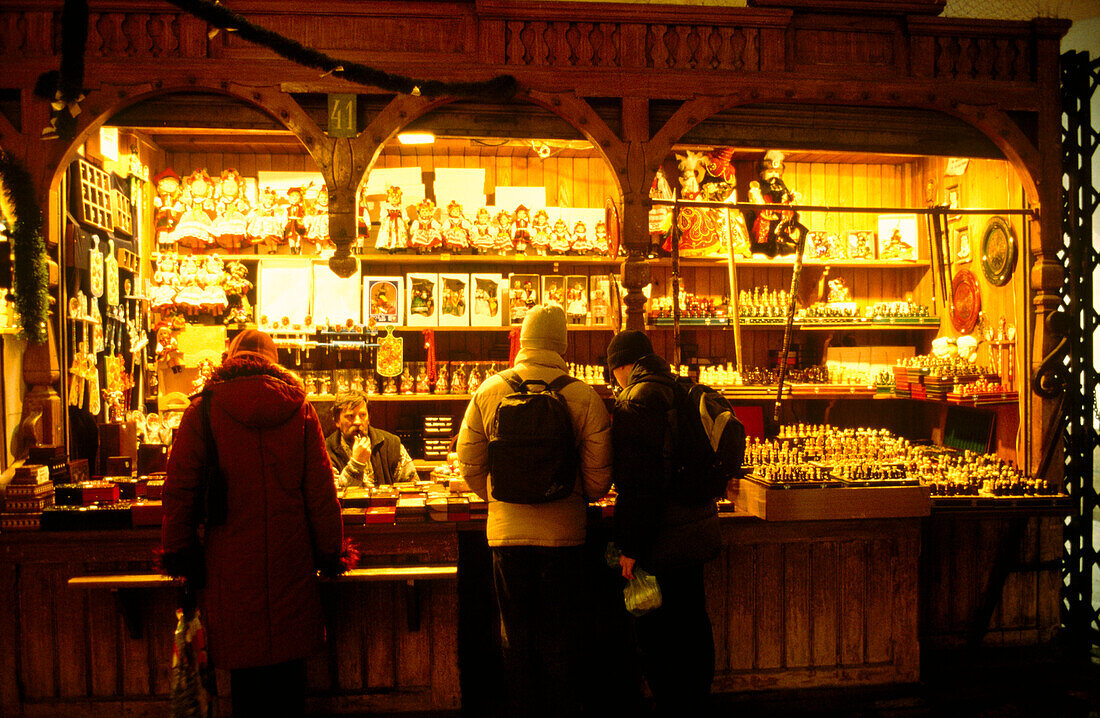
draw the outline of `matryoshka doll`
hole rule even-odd
[[[453,200],[447,204],[447,216],[443,223],[442,232],[443,242],[447,251],[458,253],[470,246],[471,224],[463,215],[462,206],[457,200]]]
[[[490,253],[495,249],[496,235],[496,227],[487,208],[481,207],[476,214],[472,230],[471,244],[474,250],[479,253]]]
[[[286,222],[282,217],[282,212],[277,202],[277,196],[274,190],[270,188],[264,188],[261,194],[260,203],[252,212],[247,227],[247,238],[252,245],[264,244],[267,249],[268,253],[273,253],[282,240],[282,232]]]
[[[515,209],[512,225],[512,244],[516,252],[520,254],[527,254],[527,249],[531,242],[531,223],[529,210],[526,206],[521,204]]]
[[[408,227],[405,220],[403,201],[403,192],[399,186],[391,185],[387,187],[387,199],[382,208],[382,215],[380,219],[380,226],[375,245],[376,249],[388,251],[393,251],[406,248],[408,244]]]
[[[180,201],[181,188],[179,176],[172,169],[166,169],[156,175],[153,180],[156,190],[156,195],[154,199],[154,228],[156,240],[161,249],[171,249],[175,243],[172,233],[182,215],[184,208]]]
[[[419,253],[427,253],[442,245],[442,226],[435,218],[435,206],[431,199],[425,198],[417,206],[417,216],[409,225],[409,246]]]
[[[531,228],[531,243],[535,248],[538,255],[546,255],[548,251],[549,247],[552,230],[547,212],[544,208],[540,208],[535,212]]]
[[[305,220],[307,229],[306,238],[319,249],[333,246],[329,236],[328,190],[326,186],[321,186],[318,191],[310,213]]]
[[[586,225],[583,221],[579,220],[575,223],[573,230],[573,239],[571,249],[574,254],[583,255],[588,254],[593,250],[593,245],[589,238]]]
[[[171,236],[178,243],[191,248],[196,251],[202,251],[213,243],[213,221],[216,215],[213,193],[214,189],[213,182],[205,169],[192,171],[185,182],[183,201],[187,206]]]
[[[305,221],[307,213],[303,189],[299,187],[292,187],[287,190],[287,197],[289,204],[285,211],[286,222],[283,231],[283,238],[289,245],[292,254],[301,254],[301,241],[307,232]]]
[[[248,201],[243,191],[240,175],[236,169],[227,169],[222,172],[218,183],[215,204],[217,215],[211,231],[218,246],[232,250],[238,250],[245,244],[247,232]]]
[[[564,219],[559,218],[554,225],[550,240],[550,252],[556,254],[564,254],[569,251],[572,245],[572,237]]]
[[[515,249],[512,240],[512,218],[510,213],[506,210],[501,210],[494,216],[495,232],[495,249],[500,253],[511,252]]]

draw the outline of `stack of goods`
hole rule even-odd
[[[469,488],[464,478],[456,453],[448,453],[445,463],[433,468],[430,475],[432,483],[445,487],[451,494],[460,494],[468,492]]]
[[[426,486],[418,482],[412,483],[395,485],[399,493],[396,501],[394,518],[396,523],[413,523],[420,522],[426,519],[426,509],[427,493]]]
[[[689,292],[681,292],[679,296],[680,312],[680,322],[686,324],[715,325],[723,325],[728,323],[727,308],[714,298],[698,296]],[[671,296],[652,298],[649,303],[648,320],[652,325],[667,325],[673,323],[673,304]]]
[[[934,353],[904,359],[894,367],[895,391],[896,396],[905,396],[917,399],[947,399],[949,394],[958,393],[957,389],[964,385],[979,381],[999,383],[999,378],[987,367],[981,367],[960,355],[942,356]]]
[[[1026,476],[1021,470],[994,456],[965,451],[952,453],[938,452],[920,455],[912,461],[909,470],[920,478],[921,482],[931,486],[933,496],[989,496],[993,497],[1046,496],[1059,496],[1058,488],[1046,480]]]
[[[892,324],[937,324],[939,321],[937,317],[929,317],[929,307],[906,301],[899,301],[895,302],[877,302],[865,308],[864,313],[873,323]]]
[[[738,314],[742,324],[775,324],[782,323],[786,316],[789,300],[789,296],[786,290],[771,290],[766,286],[754,288],[751,292],[747,290],[741,290],[738,299]]]
[[[1018,392],[1001,382],[983,378],[972,382],[959,384],[953,387],[951,391],[945,395],[948,402],[972,406],[1011,402],[1018,401]]]
[[[454,432],[454,417],[447,415],[424,415],[423,420],[424,454],[424,460],[445,460],[450,450],[451,437]]]
[[[15,469],[14,475],[4,494],[3,501],[3,511],[0,515],[0,530],[31,530],[40,528],[43,511],[54,504],[54,485],[50,480],[49,466],[38,464],[28,464]]]
[[[464,495],[454,495],[442,493],[434,493],[427,496],[426,503],[429,516],[433,521],[447,522],[470,521],[470,500]]]

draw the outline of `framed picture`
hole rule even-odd
[[[404,278],[399,276],[383,276],[379,277],[365,277],[363,283],[363,313],[367,321],[380,325],[388,324],[393,325],[401,325],[404,305],[404,294],[403,290]]]
[[[569,323],[581,325],[588,323],[589,312],[588,277],[584,275],[568,275],[565,279],[565,309]]]
[[[471,274],[470,288],[473,296],[470,322],[471,326],[502,326],[503,276],[500,274],[482,273]]]
[[[314,324],[319,325],[338,326],[357,325],[362,323],[362,308],[360,275],[358,271],[348,278],[339,277],[324,263],[313,263],[313,290],[312,313]]]
[[[408,326],[436,326],[438,322],[439,291],[438,286],[439,278],[437,273],[408,273],[407,278],[406,321]]]
[[[509,278],[509,319],[511,324],[521,324],[528,310],[539,303],[539,291],[540,285],[539,276],[534,274],[511,274]]]
[[[879,215],[878,248],[878,256],[880,260],[901,260],[914,261],[918,259],[918,222],[916,214],[885,214]]]
[[[591,317],[591,325],[605,325],[609,323],[610,319],[611,295],[611,279],[609,275],[595,275],[589,278],[589,309]]]
[[[257,273],[257,307],[256,314],[259,326],[268,329],[279,326],[279,331],[289,331],[291,327],[297,326],[304,330],[305,318],[310,315],[309,300],[312,293],[312,273],[309,265],[290,265],[265,262],[261,259]]]
[[[830,246],[825,232],[816,230],[807,232],[806,237],[806,257],[816,259],[824,259],[828,257],[830,252]]]
[[[544,275],[542,278],[542,288],[541,303],[546,305],[555,304],[565,310],[565,277],[561,275]]]
[[[970,262],[972,257],[972,251],[969,232],[969,226],[964,226],[952,229],[952,237],[951,242],[953,262],[957,264],[965,264]]]
[[[960,190],[958,185],[945,187],[945,202],[950,210],[958,209],[961,205]],[[955,214],[948,214],[948,221],[955,222],[961,218],[961,215]]]
[[[848,256],[853,259],[862,259],[871,260],[875,259],[875,251],[876,247],[875,234],[873,231],[854,231],[848,233]]]
[[[439,326],[470,326],[470,274],[463,274],[440,273],[439,278]]]

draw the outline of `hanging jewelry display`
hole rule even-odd
[[[1015,234],[1006,220],[1000,217],[992,217],[987,224],[983,236],[981,247],[981,264],[983,273],[987,281],[994,286],[1003,286],[1009,282],[1013,273],[1017,259],[1017,242]]]

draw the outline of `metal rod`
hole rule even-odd
[[[672,217],[671,256],[672,265],[671,288],[672,296],[673,338],[674,342],[673,357],[673,367],[678,367],[681,362],[681,344],[679,292],[680,286],[680,265],[679,242],[680,238],[678,229],[679,207],[674,205]]]
[[[791,222],[799,233],[788,304],[785,328],[780,361],[778,384],[773,413],[773,429],[778,429],[782,403],[782,395],[787,372],[787,366],[794,319],[796,298],[798,294],[805,248],[806,232],[798,220],[798,215],[796,212]]]
[[[938,210],[934,208],[894,207],[856,207],[821,205],[783,204],[781,209],[799,212],[823,212],[868,213],[876,214],[889,213],[930,214]],[[650,199],[650,204],[657,206],[687,206],[705,208],[716,208],[750,210],[773,208],[778,206],[751,202],[727,203],[677,199]],[[951,208],[951,215],[1005,215],[1028,216],[1038,219],[1039,209],[980,208]]]

